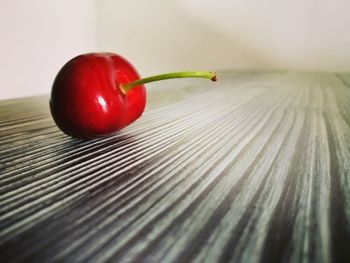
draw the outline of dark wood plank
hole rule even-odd
[[[172,81],[149,87],[147,111],[138,121],[111,137],[87,142],[69,138],[56,128],[49,114],[47,96],[0,101],[0,262],[103,262],[107,261],[132,262],[350,262],[350,108],[350,74],[328,74],[279,72],[262,73],[226,72],[219,75],[219,82],[213,84],[205,81]]]

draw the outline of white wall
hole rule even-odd
[[[176,71],[190,69],[215,69],[238,68],[250,68],[260,66],[259,58],[245,50],[246,47],[231,39],[227,34],[207,25],[205,12],[199,20],[193,10],[197,7],[192,7],[183,2],[175,1],[153,0],[144,1],[140,0],[117,1],[111,0],[100,1],[97,7],[97,48],[103,50],[112,50],[123,55],[132,61],[143,76],[168,71]],[[200,5],[198,12],[203,11]]]
[[[1,53],[0,66],[0,99],[29,96],[39,94],[49,94],[53,80],[57,72],[64,63],[73,56],[79,53],[94,50],[95,46],[95,29],[94,0],[62,0],[58,1],[48,0],[0,0],[0,49]]]
[[[97,45],[99,49],[114,50],[126,55],[137,65],[142,75],[146,75],[158,72],[196,68],[223,69],[237,68],[242,69],[276,69],[341,71],[350,69],[350,36],[349,32],[350,24],[350,1],[342,0],[225,0],[183,0],[175,1],[153,0],[131,0],[125,1],[106,0],[98,2],[97,8]]]
[[[350,1],[342,0],[204,0],[180,0],[176,1],[156,0],[56,0],[0,0],[0,49],[2,53],[0,63],[0,99],[26,96],[50,92],[52,82],[59,68],[70,58],[80,53],[96,50],[117,52],[129,59],[138,69],[142,76],[168,71],[192,69],[280,69],[342,71],[350,69],[350,15]]]
[[[180,0],[188,16],[205,26],[226,37],[232,45],[234,52],[242,52],[235,47],[241,47],[243,54],[250,54],[256,58],[258,68],[267,68],[308,70],[337,71],[350,70],[350,1],[343,0],[222,0]],[[229,61],[222,62],[229,66]]]

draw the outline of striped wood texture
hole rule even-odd
[[[256,73],[225,73],[219,74],[219,82],[176,80],[149,87],[147,109],[142,118],[113,137],[86,142],[68,138],[56,128],[49,114],[47,97],[1,101],[0,107],[0,262],[275,262],[350,262],[350,74],[307,74],[284,72]]]

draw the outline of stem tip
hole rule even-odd
[[[212,72],[212,75],[211,80],[215,82],[216,80],[217,82],[217,76],[215,72]]]

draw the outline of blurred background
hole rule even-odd
[[[134,64],[142,76],[170,71],[197,69],[210,70],[241,69],[266,70],[270,69],[316,71],[348,71],[350,67],[350,1],[342,0],[183,0],[174,1],[154,0],[143,1],[139,0],[62,0],[58,1],[36,0],[0,0],[0,48],[1,52],[0,67],[0,99],[29,96],[50,93],[51,85],[58,70],[71,58],[81,53],[97,51],[109,51],[121,54]]]

